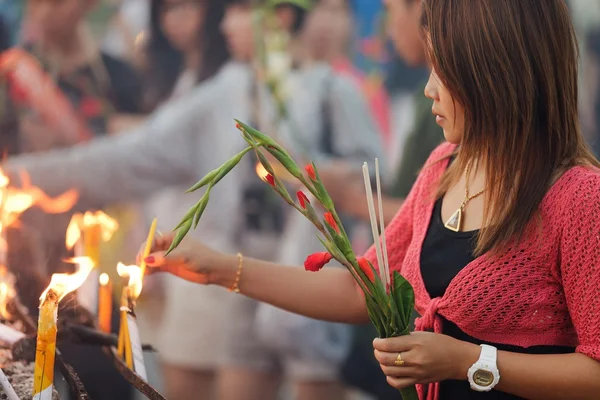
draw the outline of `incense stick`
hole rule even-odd
[[[363,174],[369,212],[370,220],[378,264],[381,281],[385,284],[387,282],[385,274],[385,265],[383,260],[382,251],[380,245],[380,241],[377,223],[373,198],[373,194],[371,186],[368,164],[365,162],[363,165]]]
[[[379,217],[381,237],[381,246],[382,250],[385,269],[386,280],[389,279],[390,275],[389,264],[387,249],[385,233],[385,225],[383,212],[383,208],[382,193],[380,175],[379,161],[376,157],[375,161],[376,175],[376,180],[378,201]]]

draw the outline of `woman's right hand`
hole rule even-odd
[[[167,255],[167,251],[173,241],[174,235],[159,236],[154,241],[149,255],[145,259],[148,274],[159,272],[166,272],[191,282],[202,284],[219,284],[227,287],[229,280],[232,284],[235,280],[237,257],[223,254],[212,249],[198,241],[188,238],[182,241],[177,248]],[[140,263],[145,245],[144,243],[138,253],[138,264]]]

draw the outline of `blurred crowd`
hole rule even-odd
[[[3,169],[17,181],[19,171],[27,170],[33,183],[52,195],[74,187],[81,194],[77,210],[102,209],[119,221],[121,229],[104,251],[103,262],[108,272],[117,261],[132,262],[151,218],[158,217],[160,231],[169,232],[197,199],[184,190],[245,146],[232,121],[235,117],[277,138],[300,160],[314,160],[321,168],[322,178],[351,230],[357,253],[369,247],[370,228],[360,167],[364,161],[382,160],[385,191],[384,219],[391,220],[431,151],[444,139],[431,113],[431,103],[422,95],[429,72],[420,30],[421,9],[418,0],[384,0],[401,4],[401,11],[385,21],[385,5],[374,0],[6,0],[0,3],[0,72],[0,146],[7,155]],[[371,342],[377,333],[369,326],[347,326],[308,319],[211,287],[202,287],[171,277],[148,276],[138,309],[142,339],[158,349],[158,377],[168,399],[268,400],[286,397],[301,400],[345,399],[351,387],[378,399],[398,399],[398,392],[390,388],[373,357]],[[310,253],[322,250],[311,225],[282,205],[262,181],[254,159],[249,159],[211,192],[211,203],[194,235],[218,250],[299,266]],[[580,36],[582,125],[591,144],[600,153],[600,3],[596,0],[568,0]],[[129,399],[134,395],[98,354],[72,349],[70,356],[94,399]],[[70,216],[31,214],[23,220],[37,232],[36,244],[43,249],[47,274],[60,270],[64,255],[64,232]],[[36,88],[26,83],[51,81],[55,90],[44,91],[45,101],[34,101]],[[37,66],[28,70],[37,79],[24,78],[15,72],[21,64]],[[66,128],[57,120],[71,115],[82,126]],[[393,46],[384,38],[394,36]]]

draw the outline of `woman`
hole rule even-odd
[[[326,62],[330,64],[336,73],[347,77],[355,82],[368,100],[371,112],[377,124],[378,129],[382,135],[382,142],[389,144],[390,127],[389,100],[382,83],[374,76],[368,77],[353,64],[350,58],[352,50],[350,44],[353,32],[353,20],[351,2],[347,0],[318,0],[315,5],[313,10],[309,16],[304,31],[304,37],[310,58],[318,62]]]
[[[150,14],[150,25],[149,38],[146,47],[146,77],[148,101],[152,107],[159,104],[170,98],[178,97],[188,92],[199,83],[214,75],[228,58],[228,51],[222,36],[217,34],[221,20],[221,11],[207,14],[203,0],[152,0]],[[206,37],[207,32],[212,32],[212,37]]]
[[[391,266],[402,273],[416,289],[416,309],[421,315],[413,335],[374,341],[375,354],[392,387],[400,388],[419,383],[429,398],[448,399],[595,399],[600,391],[600,306],[598,294],[600,249],[600,177],[598,164],[583,141],[578,123],[576,39],[564,0],[528,1],[514,0],[424,0],[424,30],[433,69],[425,94],[433,101],[433,110],[448,142],[435,150],[386,234]],[[327,320],[355,322],[368,320],[365,304],[349,272],[332,269],[316,274],[216,252],[201,244],[185,242],[167,257],[163,252],[170,239],[157,240],[147,262],[156,269],[168,271],[191,281],[232,288],[240,271],[239,289],[246,295],[292,311]],[[372,248],[365,256],[374,263],[376,258]],[[388,1],[392,13],[396,2]]]

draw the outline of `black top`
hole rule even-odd
[[[473,251],[476,238],[478,231],[464,232],[454,232],[446,228],[442,222],[441,211],[442,199],[439,199],[435,204],[429,228],[422,247],[421,256],[421,272],[424,284],[431,298],[443,296],[452,279],[468,264],[474,260]],[[574,352],[575,348],[556,346],[537,346],[526,348],[487,342],[468,336],[454,323],[442,318],[443,333],[460,340],[477,344],[488,344],[505,351],[533,354],[551,354],[570,353]],[[489,400],[508,400],[519,399],[521,398],[494,390],[486,393],[471,390],[468,381],[459,381],[449,380],[440,383],[440,400],[447,400],[455,399],[468,400],[484,399]]]

